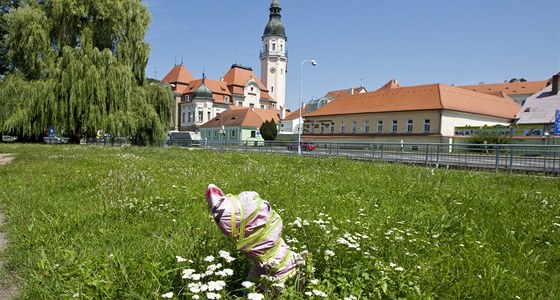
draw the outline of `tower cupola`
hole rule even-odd
[[[198,87],[194,93],[194,98],[199,99],[213,99],[213,94],[212,92],[205,83],[205,78],[203,78],[201,85]]]
[[[286,38],[285,28],[281,20],[281,11],[282,9],[278,0],[273,0],[270,6],[270,10],[269,21],[266,26],[264,32],[263,37],[272,35],[274,36],[278,36]]]

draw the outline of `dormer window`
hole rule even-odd
[[[526,108],[525,108],[524,112],[530,112],[530,109],[532,108],[528,107]]]

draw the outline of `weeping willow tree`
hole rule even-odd
[[[29,0],[19,2],[20,7],[4,15],[7,32],[8,58],[13,71],[6,75],[0,85],[0,125],[2,131],[26,137],[39,135],[53,124],[58,132],[63,130],[67,135],[93,137],[100,130],[115,136],[130,136],[139,144],[152,143],[164,137],[168,129],[171,105],[173,97],[170,89],[147,83],[145,72],[150,48],[143,40],[150,20],[148,9],[140,0]]]

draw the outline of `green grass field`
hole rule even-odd
[[[0,144],[0,153],[14,153],[15,159],[10,165],[0,166],[0,202],[6,221],[2,230],[8,234],[10,244],[5,253],[5,277],[16,276],[22,299],[161,299],[172,295],[173,299],[211,298],[234,299],[243,297],[242,286],[250,264],[219,231],[209,215],[204,198],[205,187],[213,182],[229,194],[253,189],[272,204],[284,219],[284,237],[292,248],[309,254],[305,285],[288,285],[282,299],[397,299],[560,299],[560,179],[500,173],[482,173],[355,161],[331,158],[321,159],[279,155],[210,152],[173,148],[105,148],[81,146]],[[207,290],[192,279],[181,278],[185,268],[207,274],[200,283],[225,281],[224,289]],[[219,254],[225,250],[235,258],[234,262],[226,262]]]

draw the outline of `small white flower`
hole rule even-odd
[[[173,294],[174,296],[173,292],[169,292],[165,294],[162,294],[161,297],[164,298],[169,299],[173,298]]]
[[[311,281],[310,279],[310,284],[313,285],[317,285],[319,281],[318,279],[312,279]]]
[[[310,297],[313,296],[313,293],[309,291],[305,292],[304,294]]]
[[[179,256],[176,256],[176,261],[179,262],[185,262],[188,260]]]
[[[395,270],[398,271],[402,271],[400,272],[404,271],[403,267],[396,267]]]
[[[182,278],[185,279],[190,279],[192,276],[196,271],[193,269],[185,269],[187,270],[183,270],[182,274]]]
[[[207,292],[209,293],[206,293],[207,298],[210,299],[220,299],[221,297],[221,295],[216,293],[211,292]]]
[[[325,255],[333,257],[331,256],[335,256],[335,253],[333,251],[329,250],[325,250]]]
[[[252,282],[248,281],[244,281],[243,283],[242,281],[242,286],[248,289],[254,285]]]
[[[328,295],[325,293],[321,291],[317,290],[313,290],[313,294],[317,296],[324,297],[326,298]]]
[[[201,284],[199,283],[190,283],[188,286],[188,287],[190,291],[191,292],[195,294],[199,293],[201,291],[200,286],[201,288]]]
[[[208,283],[208,291],[219,291],[223,289],[224,286],[225,288],[225,282],[221,281],[211,281],[209,282]]]
[[[193,294],[192,299],[200,299],[200,296],[198,295],[194,295]]]
[[[199,281],[202,277],[202,275],[200,274],[192,274],[190,278],[191,279],[195,281]]]
[[[283,289],[285,288],[285,284],[283,283],[273,283],[272,286],[276,288]]]
[[[204,261],[209,262],[213,262],[215,258],[213,257],[215,256],[211,256],[211,255],[206,257],[205,256]]]
[[[75,293],[75,295],[74,293],[72,297],[74,298],[78,298],[80,294],[79,293]]]
[[[249,293],[248,295],[248,299],[251,300],[260,300],[264,299],[264,295],[259,293]]]
[[[232,269],[227,268],[221,271],[227,276],[232,276],[234,273]]]

